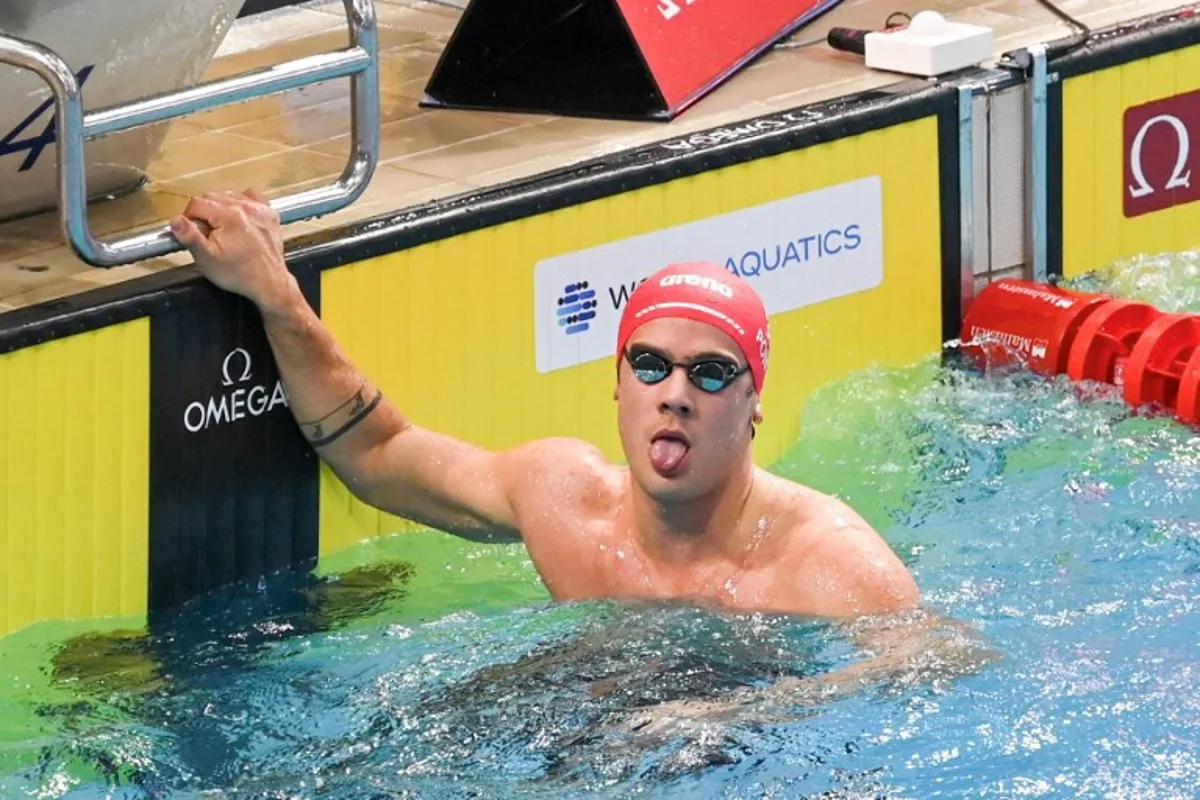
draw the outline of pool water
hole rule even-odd
[[[975,627],[997,658],[952,679],[883,679],[837,699],[755,703],[727,716],[644,729],[632,722],[654,704],[689,698],[718,699],[788,678],[822,677],[863,658],[843,629],[820,622],[762,615],[723,615],[675,605],[551,604],[519,547],[474,546],[433,532],[379,539],[342,556],[320,576],[291,576],[205,598],[154,627],[85,634],[59,625],[30,629],[0,644],[0,797],[118,798],[824,797],[870,798],[1015,797],[1173,798],[1196,796],[1200,769],[1200,437],[1172,420],[1133,412],[1110,390],[1012,372],[982,375],[931,359],[905,368],[866,370],[819,392],[804,410],[805,434],[777,471],[844,497],[876,525],[911,567],[932,611]],[[1076,283],[1150,301],[1164,310],[1200,310],[1200,252],[1142,259]]]

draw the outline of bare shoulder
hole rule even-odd
[[[780,483],[778,492],[788,510],[784,516],[789,529],[789,543],[782,557],[786,565],[786,571],[814,588],[814,600],[820,607],[819,613],[835,616],[887,613],[916,607],[920,600],[918,588],[910,572],[881,534],[847,503],[833,496],[802,485],[776,478]]]
[[[583,511],[608,502],[619,489],[618,468],[606,459],[597,446],[583,440],[566,437],[549,437],[532,441],[505,452],[502,458],[512,501],[519,517],[526,516],[525,523],[538,521],[528,519],[528,515],[547,505],[565,512],[573,508]]]
[[[599,587],[598,564],[594,558],[581,557],[585,552],[596,553],[590,546],[603,540],[611,532],[613,519],[623,488],[623,470],[607,460],[599,449],[587,442],[564,438],[547,438],[523,445],[505,454],[503,469],[507,476],[509,497],[520,535],[535,566],[552,595],[558,598],[585,596]]]

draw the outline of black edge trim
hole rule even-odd
[[[1193,6],[1168,13],[1149,16],[1101,30],[1094,30],[1089,40],[1079,47],[1053,59],[1052,69],[1063,79],[1150,57],[1200,43],[1200,6]],[[1060,44],[1069,42],[1072,37],[1067,37],[1056,42]],[[1050,47],[1052,52],[1056,43],[1051,42]]]
[[[962,309],[961,196],[959,149],[960,138],[957,103],[940,111],[938,118],[938,145],[941,247],[941,289],[942,343],[958,338],[961,326]]]
[[[1048,86],[1047,101],[1047,150],[1046,154],[1047,176],[1047,278],[1053,284],[1063,277],[1063,145],[1063,107],[1062,82],[1058,81]]]
[[[0,317],[0,355],[60,338],[119,324],[148,315],[153,309],[169,307],[203,283],[194,266],[183,266],[145,277],[88,291],[3,313]]]
[[[293,257],[299,262],[322,270],[618,194],[923,118],[955,104],[956,88],[922,83],[919,90],[904,92],[876,90],[809,107],[765,115],[629,151],[489,190],[316,234],[298,245]],[[736,132],[757,127],[759,131],[742,135]]]
[[[434,241],[674,180],[920,119],[955,107],[956,87],[922,81],[906,81],[889,87],[853,94],[830,101],[761,116],[631,150],[476,193],[470,193],[289,240],[288,259],[292,271],[325,270]],[[219,291],[189,265],[0,314],[0,354],[139,318],[166,304],[187,303],[190,291]]]

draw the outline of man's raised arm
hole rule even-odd
[[[367,503],[412,520],[467,537],[512,539],[518,536],[517,521],[505,476],[527,471],[528,464],[507,463],[529,461],[531,447],[498,454],[413,425],[349,359],[304,298],[295,279],[286,267],[278,216],[259,194],[212,194],[191,200],[181,216],[172,221],[172,231],[193,255],[200,271],[218,287],[245,297],[257,305],[287,393],[289,406],[307,439],[353,493]]]

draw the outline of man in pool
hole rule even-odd
[[[261,195],[253,191],[193,197],[171,228],[212,284],[251,300],[259,310],[295,416],[310,443],[356,496],[379,509],[476,541],[521,541],[554,599],[673,599],[737,611],[758,611],[843,619],[915,609],[920,599],[913,577],[879,534],[843,502],[755,467],[752,457],[753,428],[762,421],[760,398],[766,376],[770,343],[768,320],[761,300],[747,282],[716,265],[684,264],[665,267],[632,293],[621,323],[615,354],[618,427],[628,466],[609,464],[594,445],[565,437],[539,440],[496,453],[422,427],[407,419],[349,359],[305,300],[284,261],[279,219]]]

